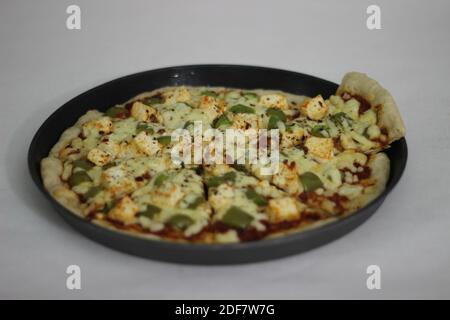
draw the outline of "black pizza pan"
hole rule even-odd
[[[390,175],[385,191],[368,205],[347,217],[312,230],[292,234],[272,239],[232,244],[201,244],[179,243],[145,239],[97,226],[75,215],[54,200],[44,187],[40,173],[40,161],[47,156],[51,148],[57,141],[64,130],[74,124],[80,116],[93,108],[103,111],[115,104],[122,103],[142,92],[168,86],[188,85],[193,86],[219,86],[250,89],[276,89],[295,94],[311,96],[321,94],[325,97],[335,93],[338,84],[308,75],[284,70],[262,67],[239,65],[190,65],[164,68],[134,74],[113,80],[83,93],[66,103],[58,109],[44,122],[35,135],[29,148],[28,163],[32,179],[42,193],[52,204],[58,213],[72,226],[87,237],[104,245],[126,253],[148,258],[170,262],[193,264],[231,264],[255,262],[278,258],[302,252],[330,242],[352,231],[370,217],[382,203],[398,182],[405,168],[407,159],[407,144],[404,138],[397,141],[386,151],[391,163]]]

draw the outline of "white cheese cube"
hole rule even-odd
[[[272,183],[292,195],[298,194],[302,192],[303,188],[299,180],[297,172],[297,166],[295,162],[283,162],[279,164],[278,171],[272,175]]]
[[[265,106],[269,108],[277,108],[282,110],[287,109],[289,107],[287,98],[284,96],[280,94],[265,94],[267,95],[262,95],[260,98],[260,103]]]
[[[281,140],[281,147],[285,148],[289,148],[294,147],[300,144],[304,135],[304,128],[295,127],[290,131],[286,131],[282,133]]]
[[[328,112],[328,107],[321,95],[318,95],[310,100],[305,104],[301,107],[301,111],[309,118],[313,120],[320,120],[324,118],[327,114]]]
[[[102,166],[108,163],[112,160],[112,155],[107,152],[104,151],[97,148],[94,148],[89,151],[87,155],[88,160],[94,163],[94,164],[98,166]]]
[[[102,117],[97,119],[89,121],[82,126],[82,130],[85,137],[89,136],[91,134],[107,134],[111,132],[113,124],[112,123],[111,119],[108,117]]]
[[[131,224],[135,222],[135,217],[139,210],[138,206],[130,197],[126,196],[120,200],[108,213],[108,215],[111,219],[119,221],[125,224]]]
[[[312,137],[308,137],[305,143],[305,146],[308,150],[308,154],[324,159],[330,159],[333,157],[333,153],[334,145],[333,140],[330,138],[326,138],[316,137],[310,136]]]
[[[133,192],[137,186],[135,179],[131,176],[120,166],[116,166],[108,169],[103,172],[102,177],[102,181],[104,186],[113,194],[118,196]]]
[[[107,137],[105,137],[97,147],[97,148],[110,154],[113,158],[117,156],[117,155],[120,151],[120,146],[118,143]]]
[[[271,199],[268,204],[267,211],[270,221],[274,223],[279,223],[279,222],[296,220],[300,218],[302,209],[300,204],[294,198],[290,197],[279,198]]]
[[[170,91],[166,92],[162,95],[165,97],[165,103],[168,104],[172,104],[178,102],[188,102],[191,98],[191,96],[188,90],[184,87],[180,87]]]
[[[232,127],[232,128],[237,129],[243,130],[254,129],[256,130],[259,129],[259,119],[258,115],[254,114],[250,114],[239,113],[231,115]]]
[[[140,121],[149,122],[162,122],[162,118],[158,111],[154,108],[150,106],[146,105],[141,102],[138,101],[133,103],[131,110],[131,116]]]
[[[217,211],[221,211],[222,209],[230,207],[233,203],[233,199],[235,195],[234,189],[230,186],[227,184],[222,184],[218,186],[216,190],[212,191],[209,197],[209,203],[210,201],[212,207]]]
[[[150,156],[154,155],[160,151],[161,147],[158,141],[153,137],[147,133],[143,131],[142,130],[134,139],[134,141],[139,150]]]

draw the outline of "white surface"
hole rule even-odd
[[[0,5],[0,97],[1,101],[0,136],[1,145],[0,194],[0,298],[319,298],[450,298],[450,215],[448,204],[450,198],[448,161],[450,157],[450,44],[448,40],[450,3],[446,1],[258,1],[209,1],[2,1]],[[50,113],[69,99],[94,86],[122,75],[159,67],[197,63],[233,63],[272,66],[311,74],[338,82],[345,72],[355,70],[366,72],[379,81],[394,94],[406,124],[409,149],[408,165],[403,178],[376,214],[358,229],[333,243],[303,254],[271,262],[229,267],[199,267],[154,262],[113,251],[87,239],[66,225],[39,193],[29,177],[25,159],[28,146],[33,134]],[[70,31],[65,28],[66,7],[74,2],[82,8],[82,31]],[[375,2],[382,8],[382,30],[370,31],[365,28],[366,7]],[[82,270],[82,290],[67,291],[65,268],[71,264],[79,264]],[[366,266],[378,264],[382,271],[382,289],[369,291],[366,287]]]

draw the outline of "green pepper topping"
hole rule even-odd
[[[170,144],[171,142],[171,136],[161,136],[157,138],[157,141],[164,146],[166,146]]]
[[[244,164],[241,164],[236,163],[229,165],[236,170],[244,173],[248,174],[248,171]]]
[[[107,213],[117,204],[117,200],[113,200],[109,202],[105,204],[105,205],[102,211],[105,213]]]
[[[195,209],[201,204],[205,201],[203,197],[202,196],[198,196],[198,197],[194,199],[194,201],[189,204],[187,208],[190,209]]]
[[[152,96],[154,97],[150,97],[144,98],[143,103],[147,105],[160,104],[164,102],[163,98],[158,96]]]
[[[220,185],[221,184],[228,182],[234,182],[236,178],[236,173],[232,171],[230,172],[228,172],[221,176],[215,176],[210,178],[206,181],[206,185],[209,187],[216,187]]]
[[[88,182],[92,181],[88,174],[84,171],[78,171],[74,173],[73,173],[69,179],[69,184],[72,188],[73,187],[80,184],[84,182]]]
[[[259,96],[255,93],[251,92],[245,92],[243,95],[245,99],[252,101],[256,101],[258,97]]]
[[[108,116],[112,118],[119,118],[123,119],[129,117],[130,113],[129,112],[126,108],[117,106],[115,106],[110,108],[104,113]]]
[[[272,115],[269,119],[268,123],[268,127],[266,127],[270,130],[274,129],[278,129],[278,124],[281,120],[277,117],[273,116]]]
[[[285,113],[281,110],[276,108],[269,108],[266,112],[267,115],[272,117],[276,117],[280,120],[279,121],[285,122],[286,121],[286,117]]]
[[[151,219],[152,218],[161,211],[161,208],[158,207],[151,204],[148,204],[145,210],[144,211],[140,211],[139,214],[141,216],[143,216]]]
[[[103,166],[102,167],[103,170],[106,170],[117,165],[116,164],[115,162],[111,162]]]
[[[154,185],[158,187],[162,185],[168,178],[169,177],[165,174],[163,173],[159,175],[155,178]]]
[[[269,116],[268,127],[269,130],[276,129],[278,128],[278,122],[283,122],[283,124],[286,120],[286,116],[283,111],[280,110],[275,108],[269,108],[266,112],[267,115]]]
[[[236,173],[232,171],[225,173],[222,177],[225,181],[229,181],[234,182],[236,178]]]
[[[259,206],[263,206],[267,205],[267,201],[263,196],[259,194],[253,189],[247,189],[247,191],[245,193],[248,199],[252,200],[255,204]]]
[[[287,132],[292,133],[293,131],[293,127],[296,125],[292,124],[285,124],[285,128]]]
[[[215,119],[212,125],[212,127],[216,129],[221,127],[225,127],[231,125],[232,123],[225,114],[224,114]]]
[[[208,96],[216,98],[218,95],[219,94],[213,91],[207,90],[202,92],[201,91],[201,95],[206,96]]]
[[[308,171],[300,175],[300,179],[305,191],[308,192],[313,191],[319,188],[323,187],[323,183],[317,175],[313,173]]]
[[[175,228],[175,229],[182,230],[186,229],[188,227],[194,222],[193,219],[186,215],[182,214],[176,214],[170,218],[168,222],[171,226]]]
[[[210,178],[206,181],[206,185],[211,188],[214,187],[216,187],[223,183],[225,183],[224,182],[222,178],[223,177],[215,176]]]
[[[73,167],[76,168],[80,168],[87,171],[93,168],[95,165],[89,161],[85,159],[80,159],[73,161]]]
[[[339,112],[335,114],[330,116],[330,120],[335,123],[336,126],[343,126],[344,121],[346,121],[350,124],[352,123],[352,119],[345,113],[343,112]]]
[[[95,187],[91,187],[83,196],[87,199],[95,197],[98,194],[103,190],[103,188],[99,186],[93,186]]]
[[[195,124],[194,123],[193,121],[188,121],[184,124],[183,129],[186,129],[191,126]]]
[[[225,224],[235,228],[244,229],[250,224],[253,219],[253,217],[246,212],[235,206],[232,206],[225,214],[222,218],[222,222]]]
[[[136,130],[137,133],[139,133],[143,131],[149,134],[153,134],[154,132],[154,130],[149,124],[145,123],[138,123]]]
[[[229,110],[230,112],[235,113],[240,113],[251,114],[255,113],[255,110],[253,108],[240,104],[239,104],[232,106]]]
[[[324,135],[320,132],[328,128],[324,125],[315,125],[311,130],[311,134],[316,137],[324,137]]]

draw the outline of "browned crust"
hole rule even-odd
[[[341,95],[346,92],[352,95],[357,95],[362,97],[370,103],[372,107],[379,106],[378,115],[378,127],[387,129],[388,135],[388,144],[405,136],[405,127],[402,119],[400,115],[398,107],[394,99],[391,94],[376,81],[372,79],[364,73],[354,72],[349,72],[343,78],[341,84],[337,90],[337,94]]]

